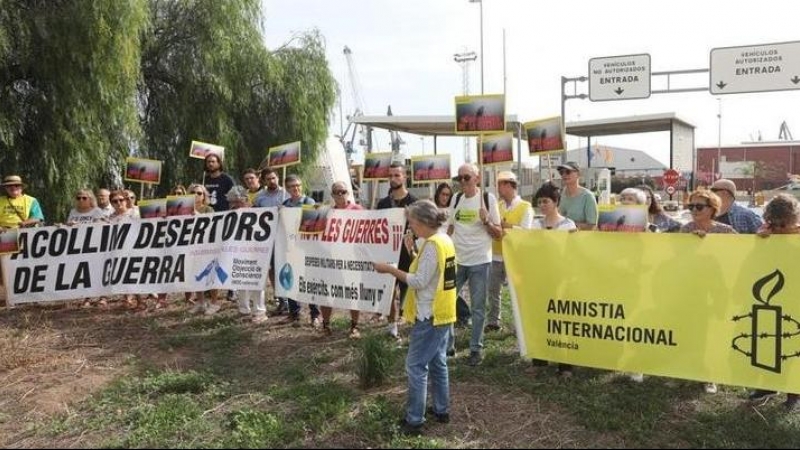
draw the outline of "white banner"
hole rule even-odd
[[[338,309],[355,310],[388,314],[395,281],[392,275],[375,273],[372,262],[398,263],[405,225],[404,210],[399,208],[372,211],[330,210],[322,234],[299,234],[302,212],[301,208],[285,208],[280,211],[279,233],[282,238],[276,241],[275,256],[276,278],[276,296]]]
[[[270,259],[274,244],[277,210],[273,208],[247,208],[222,213],[172,217],[111,224],[93,224],[68,227],[45,227],[20,230],[20,253],[2,256],[2,266],[9,304],[39,302],[125,294],[169,293],[215,289],[260,290],[265,288]]]

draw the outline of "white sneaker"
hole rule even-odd
[[[220,309],[220,305],[218,304],[209,304],[205,309],[204,315],[209,316],[216,314]]]
[[[631,373],[629,376],[630,380],[637,383],[643,383],[644,379],[644,377],[642,373]]]
[[[396,322],[388,325],[388,333],[392,336],[396,338],[398,337],[398,326]]]
[[[705,392],[709,394],[715,394],[718,392],[718,388],[716,384],[714,383],[705,383],[704,388]]]

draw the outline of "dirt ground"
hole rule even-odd
[[[108,309],[82,308],[80,302],[70,304],[5,308],[0,313],[0,446],[21,448],[44,447],[82,447],[96,445],[92,436],[72,437],[66,440],[46,439],[33,432],[34,426],[48,423],[58,416],[68,413],[89,396],[100,391],[114,380],[129,374],[135,369],[131,361],[144,361],[151,366],[181,370],[191,368],[194,356],[164,348],[163,337],[152,331],[158,327],[182,327],[190,308],[180,301],[163,310],[143,312],[130,312],[120,304],[113,304]],[[480,383],[451,383],[452,423],[445,427],[433,428],[428,436],[443,438],[455,446],[465,448],[492,447],[518,448],[613,447],[622,445],[614,437],[583,432],[568,415],[549,409],[527,394],[502,390],[499,386]],[[321,335],[307,327],[295,328],[280,323],[282,317],[273,317],[263,327],[266,331],[257,335],[261,343],[253,348],[260,360],[274,361],[304,353],[320,345]],[[400,382],[382,392],[402,406],[405,394],[404,377]],[[234,305],[229,302],[220,314],[233,315],[237,313]],[[327,442],[331,445],[352,446],[352,442]],[[385,326],[363,322],[362,328]]]

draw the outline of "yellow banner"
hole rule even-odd
[[[800,393],[800,312],[800,240],[797,236],[709,235],[703,238],[688,234],[567,232],[511,230],[503,242],[505,258],[522,356],[595,367]]]

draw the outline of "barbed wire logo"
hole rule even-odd
[[[782,307],[770,304],[773,297],[783,289],[785,281],[784,275],[777,269],[771,273],[757,280],[752,287],[752,294],[757,303],[753,305],[749,314],[733,316],[732,321],[737,322],[750,319],[750,332],[742,332],[731,340],[732,349],[750,358],[752,366],[777,373],[781,373],[782,363],[790,358],[800,357],[800,350],[793,353],[783,353],[783,345],[784,341],[800,335],[800,323],[788,314],[783,314]],[[749,340],[749,350],[744,347]]]

